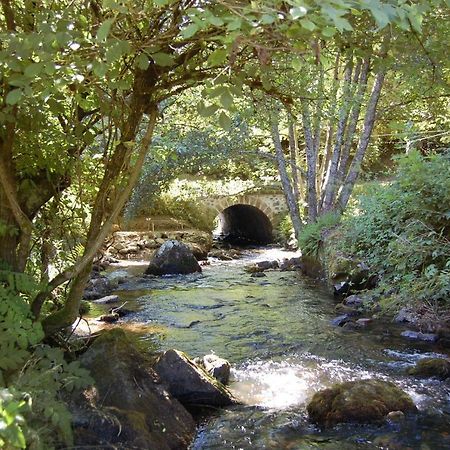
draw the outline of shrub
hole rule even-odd
[[[450,223],[450,154],[444,154],[425,157],[416,152],[412,153],[399,159],[399,169],[395,180],[387,185],[371,185],[371,189],[360,197],[356,210],[344,218],[342,247],[351,253],[365,260],[373,272],[377,273],[381,276],[380,291],[391,298],[385,305],[389,308],[411,303],[428,308],[436,308],[436,303],[443,305],[450,297],[450,243],[449,239]]]
[[[299,246],[303,254],[311,256],[317,256],[321,247],[325,234],[329,230],[335,227],[340,222],[340,217],[335,213],[326,213],[319,217],[317,221],[306,225],[302,230],[299,237]]]
[[[0,448],[14,448],[49,449],[60,443],[72,445],[71,417],[66,405],[60,397],[63,392],[86,386],[91,381],[86,370],[82,369],[76,361],[65,361],[63,350],[41,344],[44,335],[40,322],[34,322],[27,300],[32,297],[36,287],[31,278],[24,274],[17,274],[1,270],[0,278]]]

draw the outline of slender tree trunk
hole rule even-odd
[[[109,202],[105,196],[106,192],[112,193],[111,186],[117,183],[121,172],[115,173],[116,177],[110,180],[110,184],[102,183],[107,189],[99,192],[95,204],[100,209],[93,214],[83,256],[74,267],[58,275],[49,283],[48,288],[37,296],[32,305],[32,311],[38,318],[43,303],[50,293],[58,286],[69,280],[72,280],[70,291],[67,299],[62,309],[45,318],[43,322],[44,329],[47,335],[51,334],[60,329],[71,325],[77,317],[84,288],[89,276],[93,259],[103,243],[112,226],[130,195],[137,181],[149,147],[151,142],[157,115],[156,105],[151,112],[146,132],[140,144],[137,158],[126,183]],[[115,171],[111,169],[105,172],[104,181]],[[108,213],[108,207],[112,205],[112,210]],[[127,160],[127,154],[122,157]],[[135,118],[132,114],[130,119]]]
[[[353,67],[352,56],[346,65],[343,84],[344,82],[338,123],[334,146],[330,161],[328,167],[326,176],[324,198],[321,210],[325,212],[329,211],[332,207],[336,186],[336,177],[338,169],[339,160],[341,153],[341,147],[343,142],[349,111],[349,104],[351,89],[351,78]]]
[[[383,68],[376,76],[374,84],[369,101],[365,116],[363,129],[355,155],[350,166],[348,174],[339,196],[337,203],[337,207],[341,212],[345,209],[347,205],[355,184],[360,172],[361,164],[368,146],[375,121],[376,117],[376,111],[377,105],[385,78],[385,71]]]
[[[340,160],[336,184],[338,189],[341,189],[347,170],[350,153],[360,114],[365,92],[366,91],[370,64],[370,58],[367,57],[363,63],[360,76],[358,80],[358,87],[352,109],[350,119],[342,152],[341,160]]]
[[[306,155],[307,165],[307,175],[306,179],[307,185],[307,194],[308,222],[311,223],[315,222],[317,215],[317,203],[316,180],[316,172],[317,154],[315,151],[314,140],[312,132],[309,108],[306,100],[302,98],[301,101],[301,109],[303,129],[305,138]]]
[[[327,114],[328,120],[328,124],[324,149],[324,153],[321,160],[318,175],[318,196],[320,196],[319,204],[321,208],[323,201],[325,182],[325,171],[328,166],[330,161],[334,131],[337,99],[337,94],[339,85],[340,53],[337,53],[335,62],[332,85],[329,98],[329,105]]]
[[[300,185],[301,175],[298,169],[299,162],[298,153],[298,149],[296,132],[294,123],[291,116],[289,118],[289,139],[290,157],[290,161],[292,177],[292,181],[294,196],[297,204],[299,204],[301,197],[301,190]]]
[[[279,132],[278,119],[276,118],[272,118],[271,132],[276,154],[279,173],[290,216],[292,221],[296,238],[298,241],[302,227],[302,225],[298,205],[288,176],[287,167],[283,151]]]

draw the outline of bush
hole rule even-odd
[[[450,243],[449,239],[450,223],[450,154],[443,154],[426,157],[414,152],[399,159],[399,169],[395,180],[387,185],[371,186],[371,190],[360,197],[358,204],[352,215],[347,215],[343,224],[343,239],[341,246],[352,254],[364,259],[371,269],[381,277],[379,291],[390,298],[385,306],[395,308],[401,305],[410,304],[427,309],[435,309],[440,306],[449,307],[446,303],[450,297]]]
[[[27,300],[33,297],[36,287],[31,278],[24,274],[17,274],[1,270],[0,278],[0,447],[12,449],[22,448],[39,449],[50,449],[61,443],[72,445],[71,416],[66,405],[60,397],[63,392],[86,386],[91,381],[86,370],[82,369],[76,361],[65,361],[63,350],[42,344],[44,335],[40,322],[34,322]]]
[[[318,218],[316,222],[308,224],[301,231],[299,238],[299,247],[304,255],[314,256],[318,256],[319,251],[323,242],[324,237],[327,231],[337,226],[340,220],[340,216],[335,213],[326,213]]]

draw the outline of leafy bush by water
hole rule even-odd
[[[385,305],[393,308],[405,304],[414,305],[423,309],[437,311],[441,308],[448,308],[450,295],[450,153],[425,157],[416,152],[398,159],[399,167],[395,180],[387,185],[372,185],[360,198],[355,210],[344,219],[342,231],[343,239],[340,246],[344,251],[364,260],[369,266],[372,272],[381,275],[380,292],[389,298]]]

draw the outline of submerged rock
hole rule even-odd
[[[403,337],[414,340],[418,340],[431,342],[435,342],[439,339],[437,334],[430,333],[426,333],[418,332],[410,330],[407,330],[401,333],[402,338]]]
[[[199,367],[183,353],[177,350],[172,349],[163,353],[154,366],[156,371],[168,386],[170,393],[181,402],[186,405],[198,405],[227,406],[237,403],[230,392],[219,382]]]
[[[416,411],[416,407],[409,395],[404,392],[393,383],[374,379],[353,381],[337,384],[328,389],[316,392],[307,407],[308,415],[312,421],[323,426],[332,426],[338,423],[349,422],[369,423],[383,421],[388,414],[393,411],[410,412]]]
[[[444,380],[450,377],[450,361],[446,359],[440,358],[425,358],[420,360],[419,360],[414,368],[410,369],[409,374],[424,378],[429,377],[435,377]]]
[[[154,255],[145,273],[151,275],[180,274],[187,274],[197,272],[201,272],[202,270],[191,250],[184,244],[175,240],[169,240],[164,243]]]
[[[76,447],[91,448],[131,448],[167,450],[184,449],[188,447],[195,433],[195,424],[192,417],[180,403],[169,395],[157,374],[151,367],[151,362],[137,349],[129,335],[120,329],[116,328],[103,333],[80,358],[81,365],[89,370],[94,380],[94,387],[85,393],[81,399],[78,395],[71,404]]]

